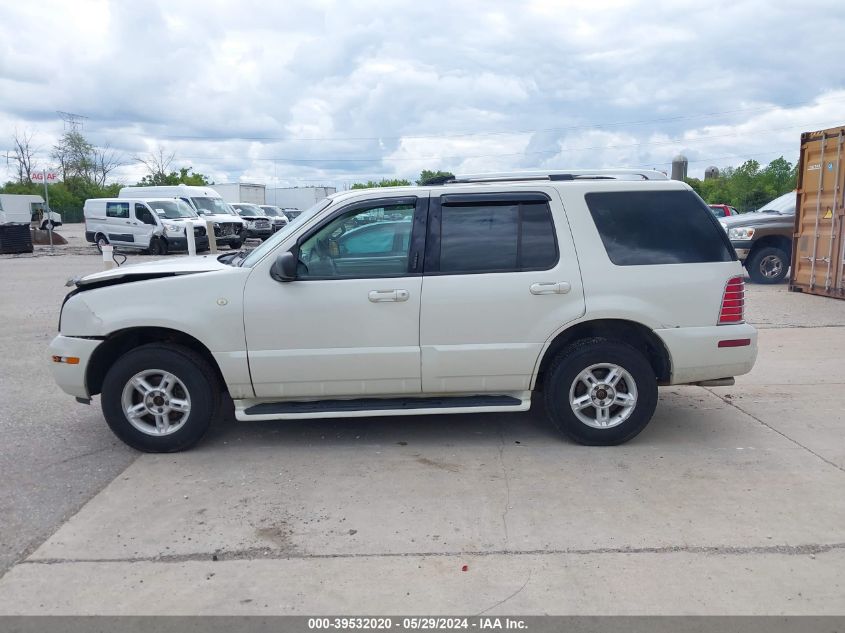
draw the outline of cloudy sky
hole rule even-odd
[[[414,177],[424,168],[468,172],[547,168],[628,166],[666,169],[679,151],[690,159],[690,175],[701,176],[707,165],[737,165],[750,157],[764,163],[781,155],[795,161],[801,131],[845,124],[845,17],[841,0],[675,0],[666,3],[619,0],[545,0],[510,2],[463,0],[418,2],[290,0],[274,3],[225,0],[24,2],[0,0],[0,137],[10,149],[14,131],[34,131],[41,164],[49,164],[49,150],[63,130],[57,110],[85,116],[83,133],[92,143],[116,147],[128,163],[116,173],[120,181],[133,184],[144,172],[131,158],[162,148],[177,155],[174,166],[188,165],[220,182],[261,182],[271,185],[347,184],[375,177]]]

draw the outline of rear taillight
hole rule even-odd
[[[718,323],[720,325],[742,323],[744,320],[744,302],[745,290],[743,277],[739,276],[729,279],[725,288],[722,299]]]

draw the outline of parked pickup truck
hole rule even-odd
[[[754,212],[721,218],[720,223],[725,229],[738,257],[743,263],[752,281],[763,284],[774,284],[783,280],[789,271],[795,220],[796,192],[792,191],[773,200]]]

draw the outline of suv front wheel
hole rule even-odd
[[[617,445],[630,440],[643,430],[653,416],[657,401],[657,383],[654,371],[646,358],[638,350],[624,343],[602,338],[591,338],[575,342],[557,355],[545,377],[544,394],[547,413],[554,426],[563,434],[581,444],[597,446]]]
[[[192,350],[179,346],[154,343],[135,348],[119,358],[106,374],[102,387],[101,403],[105,419],[114,433],[127,444],[141,451],[159,453],[181,451],[195,444],[206,432],[219,407],[220,398],[218,381],[213,370],[204,358]]]

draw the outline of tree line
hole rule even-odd
[[[709,204],[726,204],[734,207],[742,213],[755,210],[777,197],[795,189],[797,180],[797,166],[787,161],[781,156],[763,167],[755,160],[748,160],[737,168],[729,167],[721,171],[717,177],[702,180],[687,177],[686,182]]]
[[[117,168],[131,162],[143,164],[147,172],[137,184],[142,185],[174,185],[182,183],[189,185],[208,185],[214,183],[204,174],[193,172],[191,167],[172,168],[175,154],[168,154],[160,149],[147,155],[134,156],[130,160],[107,145],[99,147],[91,143],[77,130],[66,131],[50,151],[50,158],[58,167],[61,182],[48,185],[50,208],[62,214],[65,222],[83,221],[82,209],[86,198],[116,197],[123,184],[118,182],[110,182],[110,177]],[[14,169],[15,179],[7,182],[0,189],[2,193],[44,195],[44,184],[34,182],[34,176],[41,171],[34,158],[41,149],[33,145],[33,134],[29,132],[20,133],[14,132],[12,153],[7,157]]]

